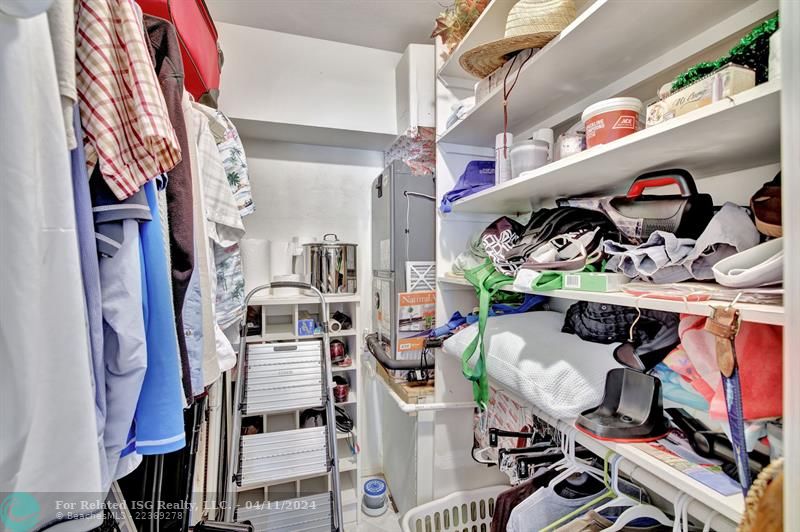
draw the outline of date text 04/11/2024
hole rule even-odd
[[[248,502],[243,505],[244,508],[258,510],[295,510],[316,509],[317,504],[316,501],[308,501],[287,500],[283,501]]]

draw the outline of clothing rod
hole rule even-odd
[[[661,478],[624,458],[619,467],[620,472],[632,479],[651,489],[666,500],[673,504],[680,493],[684,493],[674,486],[666,482]],[[710,517],[713,517],[712,530],[719,532],[736,532],[737,524],[715,510],[693,498],[688,507],[688,513],[702,524],[706,523]]]
[[[651,489],[670,503],[674,503],[680,493],[685,493],[655,474],[628,459],[623,457],[619,467],[621,472],[630,478]],[[713,530],[721,532],[735,531],[737,526],[731,519],[703,503],[693,498],[688,508],[688,514],[703,523],[713,514],[718,514],[713,523]],[[576,435],[576,442],[601,458],[605,457],[610,449],[600,441],[578,431]],[[536,416],[559,429],[569,428],[570,430],[577,431],[572,425],[562,421],[555,422],[536,412]]]
[[[656,474],[635,463],[630,458],[623,456],[620,466],[620,471],[664,498],[670,503],[674,503],[678,495],[685,492],[665,480]],[[550,425],[562,431],[576,431],[575,441],[599,457],[604,459],[610,451],[615,452],[609,445],[577,430],[572,423],[554,419],[533,405],[503,388],[504,392],[522,404],[527,405],[535,416]],[[689,494],[692,500],[688,507],[688,514],[704,524],[711,515],[717,514],[712,523],[712,530],[723,532],[736,531],[738,519],[734,520],[731,516],[725,514],[722,508],[712,508]]]

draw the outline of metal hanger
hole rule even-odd
[[[485,455],[490,449],[489,447],[483,448],[478,448],[474,446],[471,450],[471,456],[474,461],[480,464],[484,464],[488,466],[496,466],[497,462],[485,456]]]

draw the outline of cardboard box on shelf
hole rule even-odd
[[[646,121],[646,127],[650,127],[675,117],[681,116],[694,110],[754,87],[755,83],[755,72],[742,66],[730,64],[693,84],[678,91],[664,99],[647,106]]]
[[[586,272],[577,272],[564,275],[563,284],[564,289],[594,292],[616,292],[621,291],[621,286],[630,282],[630,278],[622,274],[614,273]]]
[[[403,332],[418,332],[427,330],[433,328],[435,317],[436,291],[418,291],[416,292],[403,292],[398,295],[398,331]]]

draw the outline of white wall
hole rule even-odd
[[[336,233],[342,241],[357,244],[359,287],[361,298],[359,322],[364,328],[370,321],[371,281],[371,182],[383,169],[383,152],[266,141],[243,138],[256,211],[244,219],[247,237],[274,240],[288,240],[297,235],[301,241],[320,240],[324,233]],[[380,443],[370,442],[370,435],[381,433],[374,387],[362,366],[362,379],[363,393],[359,399],[362,470],[368,473],[381,471]]]
[[[230,117],[261,121],[393,134],[397,131],[395,103],[395,68],[401,56],[397,53],[289,34],[217,22],[222,49],[225,55],[220,90],[220,108]]]
[[[256,211],[244,219],[247,237],[271,240],[289,240],[294,236],[299,236],[301,242],[320,241],[324,233],[336,233],[341,241],[357,244],[359,291],[362,295],[362,324],[368,323],[369,313],[365,308],[370,301],[371,255],[370,236],[371,229],[370,184],[383,168],[383,152],[245,139],[244,143]]]
[[[352,131],[396,135],[397,129],[395,70],[402,54],[253,28],[221,23],[217,25],[225,57],[220,92],[220,109],[237,122],[244,139],[256,212],[245,220],[248,239],[288,240],[297,235],[302,242],[320,238],[326,233],[336,233],[341,240],[358,244],[359,286],[361,297],[360,326],[368,326],[371,315],[370,184],[383,168],[383,152],[321,146],[311,138],[322,130],[334,141]],[[396,409],[379,384],[362,365],[362,380],[359,395],[359,426],[362,474],[367,475],[384,471],[383,448],[399,475],[391,485],[407,508],[416,504],[416,420]],[[276,129],[291,130],[293,137],[280,137],[284,142],[273,141]],[[266,126],[272,131],[269,137],[262,133]],[[299,137],[309,144],[296,144]]]

